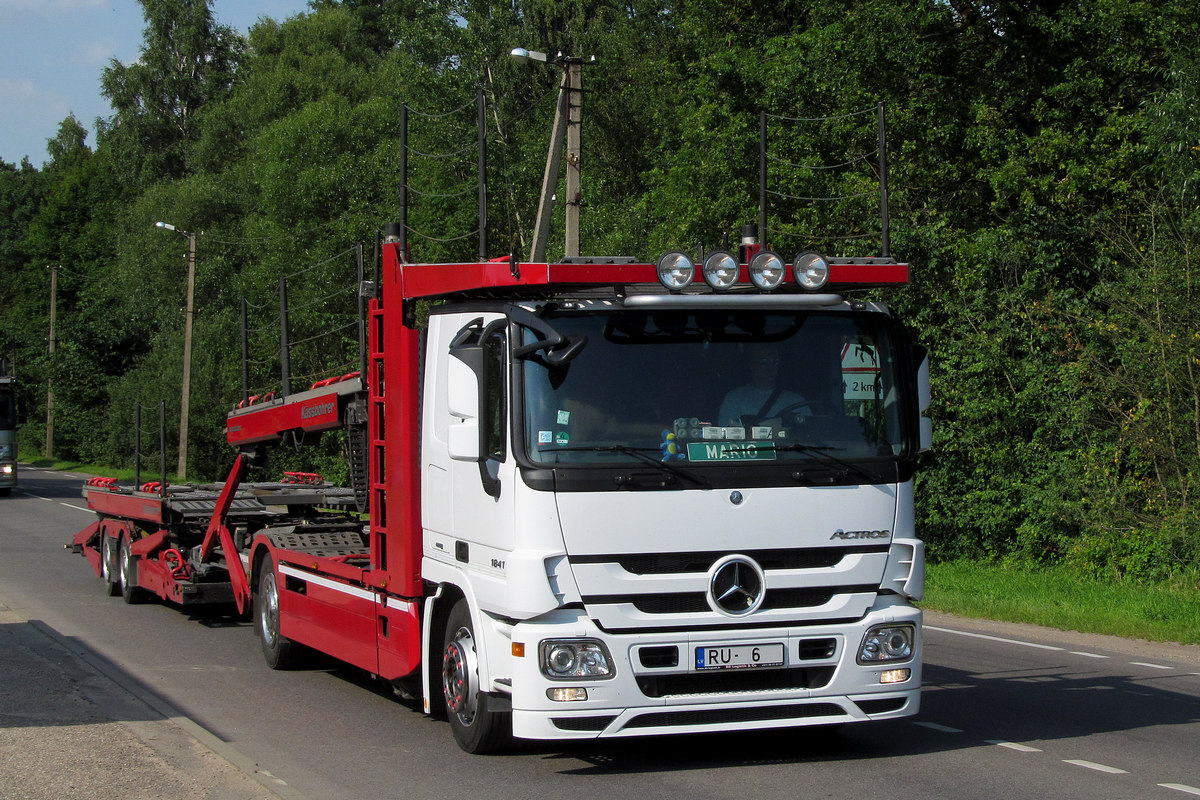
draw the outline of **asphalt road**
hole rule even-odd
[[[470,757],[458,751],[446,725],[429,719],[356,670],[327,661],[302,671],[278,672],[266,668],[250,625],[224,615],[195,616],[157,603],[132,606],[106,596],[87,563],[62,547],[93,518],[80,497],[80,477],[25,468],[20,488],[0,502],[0,602],[45,631],[227,760],[285,798],[369,800],[403,795],[421,798],[638,797],[737,800],[780,798],[1180,798],[1200,795],[1200,650],[934,617],[927,618],[925,688],[922,713],[916,720],[843,727],[839,732],[779,732],[559,745],[528,743],[501,757]]]

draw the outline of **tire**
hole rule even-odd
[[[11,492],[11,487],[0,488],[0,497],[6,497],[10,496]]]
[[[102,531],[100,535],[101,541],[100,551],[101,577],[105,587],[106,596],[114,597],[122,594],[119,572],[114,570],[116,560],[113,545],[113,538]]]
[[[144,601],[144,592],[138,585],[137,563],[131,552],[131,544],[129,538],[126,534],[122,534],[119,541],[118,564],[118,583],[120,592],[126,604],[138,604]]]
[[[279,593],[273,560],[268,556],[261,561],[258,583],[258,590],[253,597],[253,609],[255,628],[259,636],[263,654],[266,662],[270,668],[277,670],[293,669],[303,662],[306,648],[282,635],[280,629]]]
[[[450,612],[443,638],[442,686],[445,711],[455,739],[462,750],[475,755],[500,751],[511,740],[511,712],[486,711],[486,701],[479,686],[478,659],[469,605],[465,599],[460,599]]]

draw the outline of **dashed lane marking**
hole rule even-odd
[[[933,730],[946,733],[962,733],[962,730],[932,722],[922,721],[918,721],[913,723],[915,725],[927,728]]]
[[[1200,788],[1198,788],[1183,784],[1171,783],[1161,783],[1157,786],[1174,790],[1193,795],[1200,796]]]
[[[1090,658],[1101,659],[1108,659],[1112,657],[1105,655],[1080,651],[1071,651],[1072,654]]]
[[[1169,666],[1144,662],[1130,661],[1129,664],[1133,665],[1162,670],[1171,670],[1175,668]]]
[[[79,511],[82,511],[86,513],[92,513],[91,509],[81,507],[68,503],[59,501],[59,504],[68,508]]]
[[[1129,774],[1126,770],[1098,763],[1080,759],[1064,759],[1065,763],[1072,764],[1108,774]]]
[[[1044,752],[1041,750],[1031,746],[1004,740],[1000,740],[988,739],[987,743],[1014,750],[1020,752],[1031,753]]]

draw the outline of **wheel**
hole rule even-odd
[[[11,492],[11,487],[0,488],[0,497],[5,497],[10,496]]]
[[[260,573],[257,592],[254,596],[254,617],[265,660],[269,667],[278,670],[290,669],[300,665],[303,659],[304,647],[280,634],[280,614],[278,585],[272,559],[268,556],[264,558],[260,566]]]
[[[138,585],[137,564],[131,552],[131,544],[129,538],[126,534],[121,534],[119,544],[119,556],[118,560],[119,572],[119,588],[125,602],[129,604],[138,604],[144,600],[144,592]]]
[[[495,752],[503,747],[511,736],[511,713],[488,711],[479,684],[478,660],[469,606],[466,599],[457,601],[449,616],[443,640],[442,687],[446,712],[455,740],[464,751],[474,754]]]
[[[100,561],[101,565],[101,577],[105,587],[106,595],[112,598],[123,593],[118,572],[114,570],[115,562],[113,543],[113,538],[101,531]]]

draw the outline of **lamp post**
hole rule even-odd
[[[565,224],[565,257],[577,257],[580,251],[579,220],[581,202],[580,165],[581,144],[580,139],[583,94],[582,83],[583,58],[565,57],[559,52],[552,60],[546,53],[515,47],[510,55],[519,62],[536,61],[558,65],[563,71],[534,233],[534,247],[530,259],[535,262],[545,261],[546,242],[553,205],[553,192],[558,176],[565,137],[565,156],[567,162]],[[593,56],[588,62],[595,62]]]
[[[168,223],[157,221],[156,227],[180,233],[188,238],[187,273],[187,286],[181,399],[180,428],[178,454],[177,477],[180,482],[185,482],[187,460],[191,354],[194,295],[196,233],[181,230]]]

